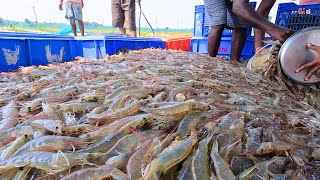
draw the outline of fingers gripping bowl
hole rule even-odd
[[[320,45],[320,27],[311,27],[302,30],[296,33],[289,38],[282,46],[279,55],[279,59],[282,71],[288,78],[298,83],[303,84],[315,84],[320,82],[320,76],[319,72],[312,76],[309,81],[305,81],[306,76],[311,69],[306,69],[296,73],[296,70],[303,65],[310,62],[319,57],[319,54],[315,51],[308,48],[306,44],[311,43],[316,45]]]

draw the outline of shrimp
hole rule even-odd
[[[125,101],[131,97],[131,95],[129,94],[123,94],[124,92],[122,93],[113,99],[112,104],[111,102],[109,109],[108,107],[108,112],[114,112],[118,110],[119,109],[123,108],[125,104]]]
[[[17,150],[13,156],[21,154],[25,152],[32,151],[49,151],[67,150],[71,150],[74,148],[81,147],[85,144],[83,139],[79,139],[74,137],[62,136],[55,136],[49,135],[47,136],[43,136],[32,140],[25,144],[20,148]]]
[[[33,134],[34,130],[31,126],[16,126],[18,127],[11,128],[4,131],[0,132],[0,145],[2,146],[7,144],[15,140],[16,138],[16,137],[24,135],[31,136]]]
[[[179,124],[177,131],[177,136],[181,138],[183,138],[189,135],[190,135],[192,129],[195,129],[198,123],[207,119],[208,119],[203,112],[196,112],[194,113],[188,114]]]
[[[164,132],[160,131],[146,130],[148,131],[140,132],[138,133],[140,134],[134,134],[128,135],[120,139],[107,153],[110,155],[117,155],[130,153],[131,151],[135,151],[139,145],[141,143],[146,140],[155,138],[163,133]]]
[[[31,168],[27,166],[22,169],[24,170],[18,170],[14,177],[13,176],[12,180],[26,180],[28,179],[28,175],[32,168]]]
[[[206,103],[197,102],[191,101],[186,101],[188,102],[183,102],[176,105],[172,105],[158,108],[145,108],[141,107],[140,110],[146,112],[162,115],[172,115],[189,112],[193,110],[209,110],[210,108],[210,106]]]
[[[248,138],[246,145],[247,151],[250,152],[254,151],[258,149],[260,144],[261,144],[262,130],[262,128],[260,127],[258,128],[250,129],[248,135],[247,140]]]
[[[1,174],[9,170],[14,169],[18,167],[22,167],[27,166],[32,167],[46,171],[50,173],[57,173],[71,168],[77,165],[89,164],[88,163],[86,159],[87,157],[88,159],[88,154],[82,154],[60,153],[54,153],[39,151],[31,151],[33,152],[28,152],[21,155],[15,156],[12,157],[4,161],[0,161],[0,174]]]
[[[106,112],[99,114],[90,114],[92,113],[87,114],[87,118],[88,117],[90,122],[92,123],[98,121],[100,122],[98,123],[105,123],[105,121],[111,121],[117,119],[121,118],[119,117],[131,116],[137,114],[139,111],[139,105],[144,104],[149,101],[147,100],[136,100],[129,105],[128,106],[118,110],[118,111],[111,113]]]
[[[93,132],[99,129],[98,128],[98,127],[92,125],[86,124],[78,124],[80,125],[68,126],[62,126],[61,131],[64,136],[77,136],[77,137],[81,134],[83,134]]]
[[[131,116],[120,119],[110,124],[108,124],[105,126],[100,127],[98,130],[81,135],[80,138],[86,138],[90,140],[99,140],[113,133],[119,129],[124,125],[132,121],[138,120],[139,119],[143,119],[147,120],[151,115],[152,114],[141,114],[139,115]]]
[[[101,91],[96,91],[94,92],[93,92],[82,94],[80,98],[80,102],[97,102],[102,103],[104,101],[106,94],[105,92]]]
[[[0,131],[3,131],[13,127],[18,123],[19,119],[18,110],[16,101],[13,101],[13,100],[5,106],[2,110],[2,121],[0,121]]]
[[[141,146],[129,159],[126,168],[129,179],[132,180],[138,179],[142,178],[142,171],[146,166],[149,162],[150,157],[152,157],[153,149],[159,139],[150,140],[152,139],[148,140],[143,144]]]
[[[211,140],[213,136],[211,135],[201,141],[200,142],[198,148],[195,153],[195,154],[192,159],[191,166],[193,177],[193,179],[197,180],[197,179],[201,180],[202,179],[209,179],[210,177],[209,158],[210,160],[208,153],[209,147],[208,149],[208,144]]]
[[[89,148],[82,149],[77,152],[79,152],[83,153],[84,152],[101,152],[109,150],[109,149],[113,146],[123,137],[129,134],[130,133],[132,129],[137,129],[135,128],[141,127],[146,123],[146,119],[142,118],[133,121],[127,124],[112,134],[109,135],[99,142],[93,145],[88,147]]]
[[[166,99],[167,93],[166,92],[162,92],[158,94],[153,98],[153,103],[160,102],[161,102],[165,101],[165,97]]]
[[[165,173],[172,167],[176,165],[186,158],[190,152],[191,152],[193,147],[197,141],[197,137],[195,132],[193,131],[191,135],[191,136],[180,142],[177,142],[172,145],[171,145],[158,155],[156,159],[155,159],[150,163],[149,168],[146,168],[146,175],[145,179],[147,180],[152,179],[158,179],[161,174]]]
[[[96,168],[87,168],[82,170],[76,171],[62,178],[61,180],[69,180],[88,179],[102,179],[111,178],[111,177],[116,180],[124,180],[128,179],[127,175],[121,171],[109,165],[104,165]]]
[[[123,171],[124,170],[125,170],[127,164],[130,156],[129,157],[129,153],[125,154],[122,154],[109,158],[105,164],[108,165],[112,166],[113,167]]]
[[[24,135],[20,136],[14,141],[3,151],[2,152],[0,156],[0,161],[7,159],[13,155],[27,140],[28,136],[27,135]]]
[[[212,148],[211,155],[211,159],[213,160],[216,173],[218,179],[224,180],[225,179],[231,180],[233,179],[235,180],[236,178],[230,168],[228,163],[219,155],[218,150],[218,143],[219,142],[215,141],[214,146]]]
[[[189,156],[188,156],[184,162],[183,161],[182,167],[178,174],[178,179],[180,180],[189,179],[193,179],[192,164],[192,160],[195,153],[195,150],[193,149]]]
[[[63,112],[76,113],[82,113],[89,112],[95,108],[99,106],[99,103],[93,102],[83,102],[85,103],[74,102],[70,103],[69,102],[61,104],[57,108]]]
[[[50,119],[55,120],[62,120],[62,116],[63,117],[61,112],[57,109],[57,106],[52,105],[48,103],[42,102],[42,107],[43,111]]]
[[[273,142],[269,142],[261,143],[259,147],[253,154],[259,154],[257,155],[266,154],[275,151],[285,151],[293,149],[295,146],[289,143],[282,141],[277,141]]]
[[[314,149],[311,155],[311,157],[315,158],[316,159],[320,159],[320,148],[315,148],[317,149]]]
[[[139,86],[135,85],[132,85],[128,86],[122,86],[116,89],[111,93],[106,96],[104,101],[103,104],[110,104],[108,103],[112,102],[113,99],[120,94],[125,91],[127,91],[131,89],[139,89]]]
[[[38,98],[36,99],[35,99],[28,103],[24,105],[23,106],[20,110],[19,113],[20,116],[24,116],[28,115],[28,114],[40,109],[41,109],[42,105],[42,102],[46,100],[48,98]]]
[[[13,169],[9,170],[4,173],[0,175],[0,179],[6,180],[10,180],[16,175],[17,171],[17,169]]]
[[[62,126],[61,121],[57,120],[43,119],[40,119],[32,121],[30,125],[35,128],[42,129],[49,131],[53,133],[60,134],[62,133]]]

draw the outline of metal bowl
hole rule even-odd
[[[311,27],[302,30],[296,33],[287,40],[282,46],[279,53],[279,59],[282,70],[285,75],[290,79],[298,83],[303,84],[315,84],[320,82],[320,76],[319,72],[312,76],[309,81],[305,81],[304,79],[307,74],[311,69],[307,69],[300,72],[296,73],[296,69],[303,65],[312,61],[317,57],[319,57],[320,55],[316,52],[307,48],[306,44],[311,43],[315,45],[320,45],[320,27]]]

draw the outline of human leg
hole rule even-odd
[[[232,39],[231,54],[230,59],[233,60],[239,61],[240,59],[241,54],[246,40],[247,28],[234,28]]]
[[[232,5],[230,1],[228,1],[227,6],[227,24],[228,26],[233,28],[233,33],[231,45],[231,50],[230,59],[233,60],[239,61],[246,39],[247,29],[247,24],[237,17],[235,13],[234,13],[232,9]]]
[[[214,57],[217,55],[220,45],[222,34],[223,31],[227,22],[227,21],[226,0],[205,0],[204,2],[206,10],[206,25],[212,26],[210,32],[208,36],[208,52],[209,56]]]
[[[78,20],[79,29],[80,29],[81,36],[84,36],[84,24],[82,20]]]
[[[111,1],[112,13],[112,26],[114,27],[118,27],[119,29],[120,34],[126,34],[126,29],[124,27],[124,21],[125,15],[124,17],[124,12],[121,5],[121,0],[113,0]]]
[[[263,17],[267,19],[268,19],[268,16],[276,0],[262,0],[257,10],[257,13]],[[262,42],[264,38],[265,32],[255,28],[254,30],[255,42],[255,52],[259,51],[264,45],[264,43]]]
[[[135,0],[124,0],[122,5],[122,9],[124,10],[125,19],[124,22],[124,26],[125,28],[130,30],[130,35],[134,37],[138,36],[137,35],[136,28],[136,24],[135,7]]]
[[[67,2],[65,5],[66,11],[65,18],[69,20],[74,37],[75,36],[77,36],[76,27],[75,18],[74,7],[74,3],[72,2]]]

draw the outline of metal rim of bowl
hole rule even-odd
[[[295,38],[297,34],[304,32],[304,33],[312,30],[320,30],[320,26],[312,26],[314,27],[310,27],[303,29],[302,29],[296,32],[292,35],[285,41],[281,47],[281,48],[278,55],[278,59],[280,64],[281,70],[283,73],[288,79],[293,81],[299,84],[304,85],[308,85],[319,84],[320,82],[320,80],[319,80],[315,82],[306,82],[308,81],[302,82],[290,77],[290,75],[288,75],[288,73],[283,70],[281,61],[281,57],[283,53],[285,48],[289,45],[290,41],[291,40]]]

